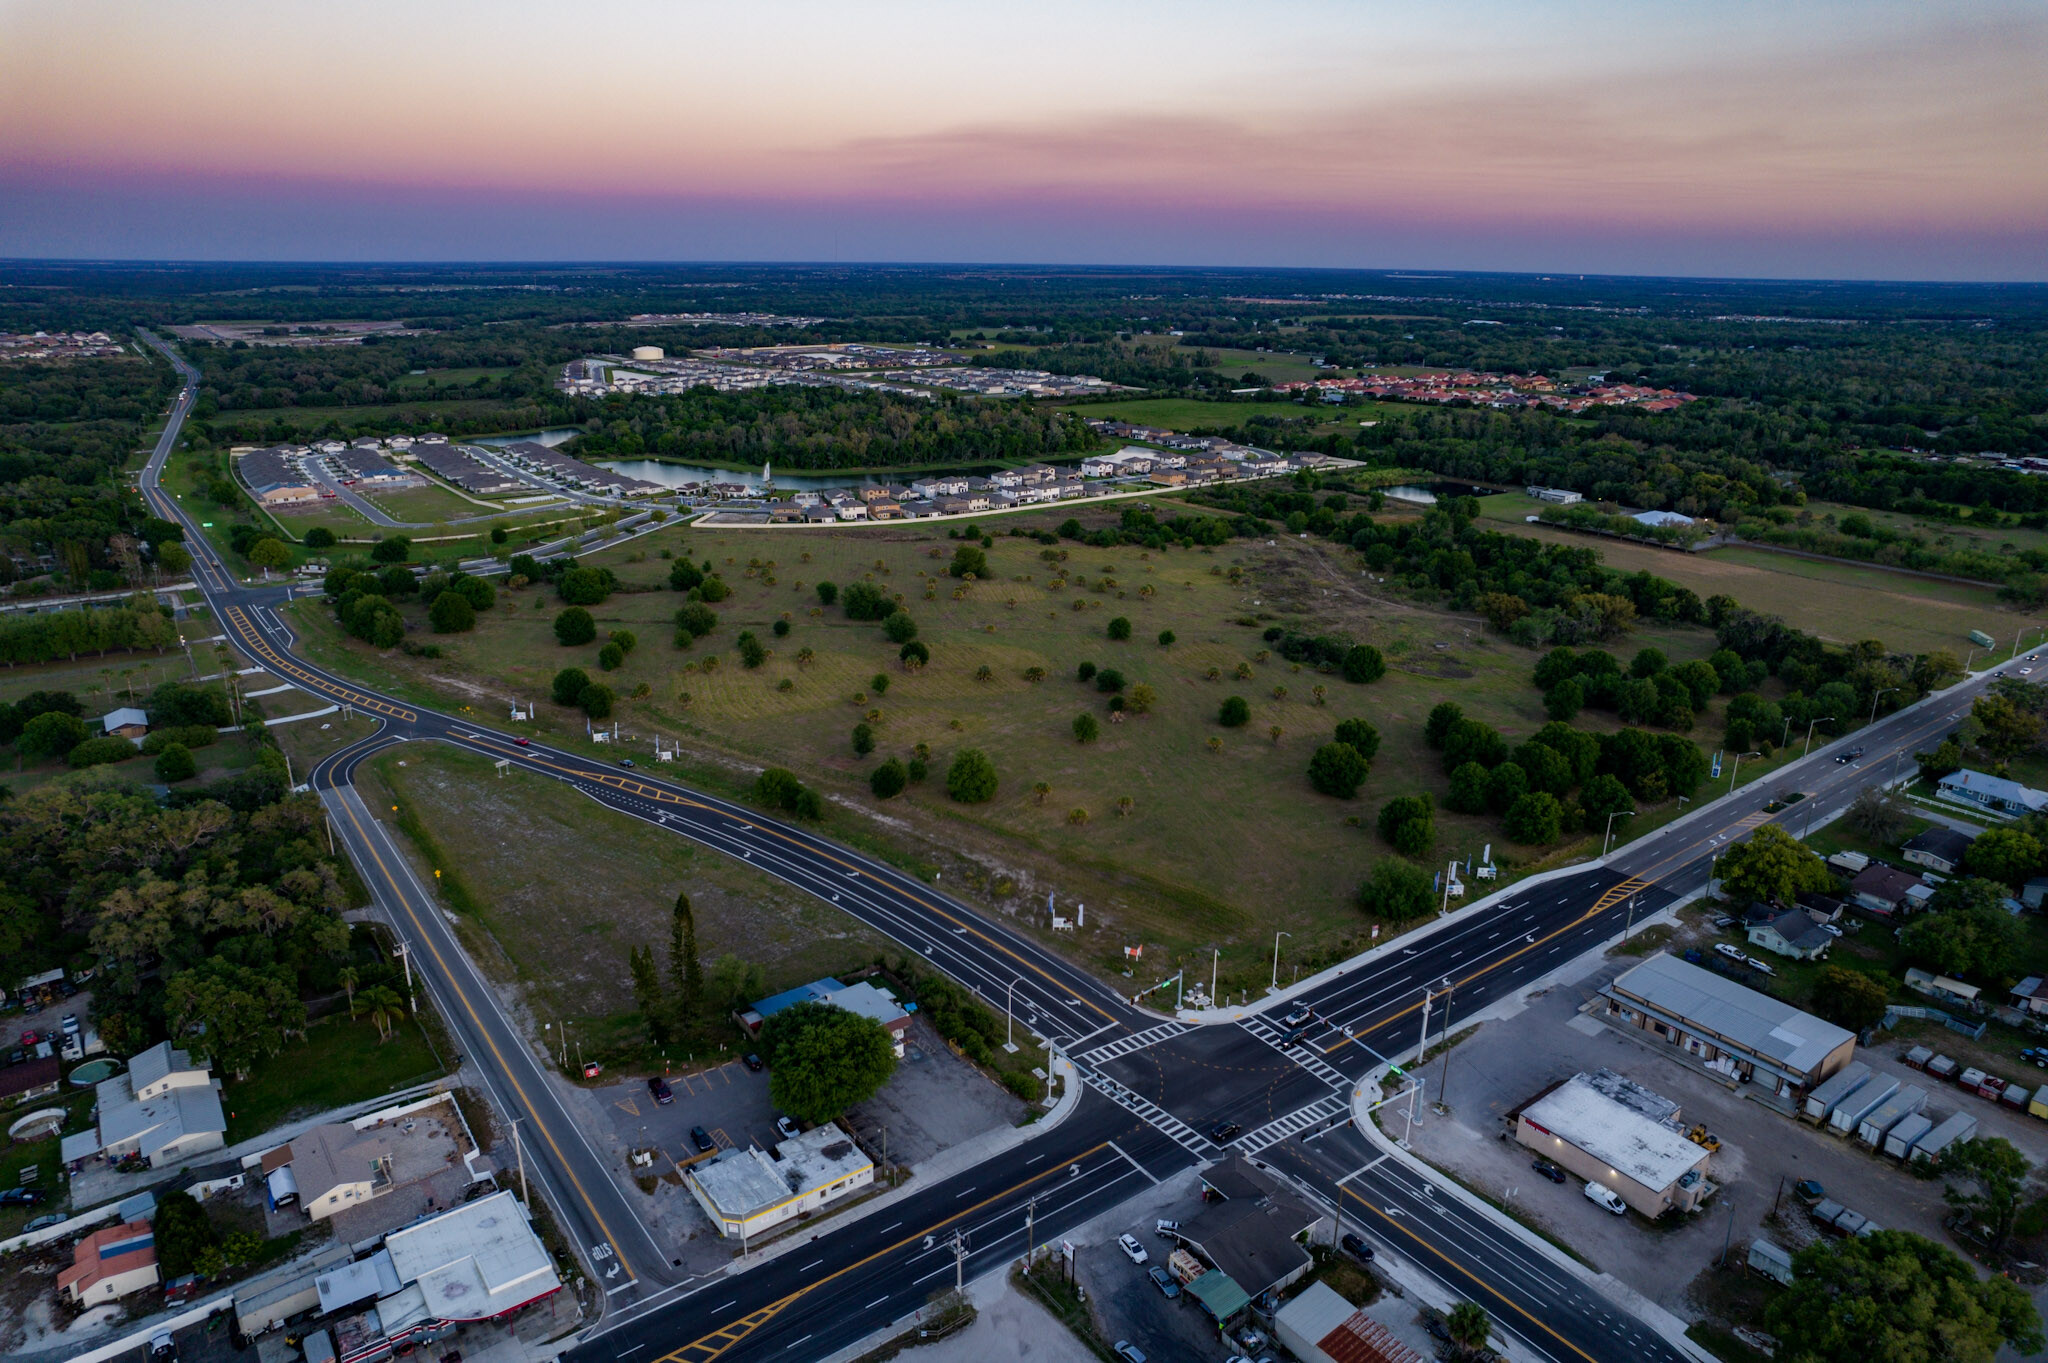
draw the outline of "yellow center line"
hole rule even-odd
[[[1554,1329],[1498,1289],[1490,1282],[1476,1274],[1407,1227],[1401,1218],[1391,1216],[1352,1189],[1347,1188],[1342,1191],[1389,1225],[1393,1227],[1493,1296],[1517,1314],[1589,1363],[1596,1363],[1592,1356],[1567,1340]]]
[[[842,1277],[958,1221],[1003,1198],[1059,1172],[1057,1166],[1021,1181],[843,1267],[816,1282],[787,1295],[660,1358],[654,1363],[686,1363],[685,1356],[690,1355],[699,1363],[717,1357],[792,1303]],[[1070,1165],[1076,1164],[1109,1147],[1111,1142],[1103,1141],[1066,1161]],[[713,1340],[724,1341],[714,1346]]]
[[[431,937],[426,934],[409,899],[365,832],[352,807],[343,800],[343,808],[363,845],[367,849],[412,923],[415,932],[432,955],[443,976],[497,1062],[499,1069],[527,1110],[529,1118],[539,1130],[620,1263],[629,1274],[633,1273],[623,1251],[566,1158],[553,1133],[525,1092],[494,1039]]]

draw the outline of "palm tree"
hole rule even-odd
[[[1283,685],[1276,685],[1271,692],[1275,700],[1284,700],[1288,693],[1288,689]]]
[[[1455,1305],[1446,1317],[1445,1325],[1453,1343],[1466,1353],[1477,1353],[1485,1348],[1491,1333],[1491,1321],[1485,1309],[1476,1303],[1467,1301]]]
[[[1218,737],[1212,736],[1207,741],[1210,752],[1220,754],[1223,750],[1224,746],[1222,740]]]
[[[993,671],[991,665],[983,664],[977,668],[974,677],[979,682],[988,682],[993,680]]]
[[[344,989],[348,997],[351,1020],[356,1017],[355,996],[355,989],[360,980],[360,973],[353,964],[341,968],[337,974],[337,981]]]
[[[1036,798],[1036,802],[1042,805],[1047,795],[1051,793],[1052,788],[1048,782],[1041,780],[1033,785],[1032,790]]]
[[[1087,823],[1090,817],[1088,811],[1081,807],[1075,807],[1068,812],[1067,821],[1072,825],[1079,826]]]
[[[405,1001],[393,990],[384,986],[378,986],[363,992],[363,1002],[370,1018],[379,1029],[381,1041],[387,1041],[391,1038],[393,1026],[406,1015]]]
[[[815,657],[814,650],[807,646],[798,650],[795,656],[795,661],[800,668],[807,668]]]

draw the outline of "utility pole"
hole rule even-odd
[[[1021,982],[1021,976],[1016,976],[1006,988],[1006,1040],[1004,1046],[1005,1051],[1014,1053],[1017,1048],[1014,1042],[1014,1017],[1012,1003],[1015,985]]]
[[[1277,992],[1277,968],[1279,960],[1280,939],[1291,936],[1289,932],[1281,931],[1276,933],[1274,947],[1274,959],[1270,992]]]
[[[1420,1068],[1426,1056],[1427,1025],[1433,993],[1426,988],[1421,1011],[1421,1030],[1416,1061],[1416,1069],[1410,1076],[1411,1081],[1408,1123],[1411,1132],[1415,1116],[1415,1106],[1420,1088]]]
[[[1218,969],[1220,962],[1220,948],[1212,948],[1212,981],[1209,996],[1211,1007],[1215,1006],[1218,975]]]
[[[956,1231],[951,1242],[951,1246],[956,1262],[956,1293],[964,1291],[964,1263],[968,1250],[967,1239],[963,1233]]]
[[[1439,1037],[1444,1048],[1444,1059],[1439,1082],[1439,1094],[1437,1105],[1439,1111],[1448,1111],[1447,1098],[1447,1079],[1451,1048],[1450,1035],[1450,1018],[1455,989],[1445,991],[1446,1001],[1445,1020]]]
[[[1805,742],[1802,751],[1802,758],[1810,752],[1811,740],[1814,728],[1819,722],[1835,722],[1835,717],[1818,717],[1810,722]]]
[[[1027,1225],[1025,1251],[1024,1259],[1027,1270],[1030,1266],[1035,1248],[1035,1197],[1027,1201]]]

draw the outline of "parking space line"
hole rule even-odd
[[[640,1115],[635,1098],[630,1097],[614,1101],[613,1105],[629,1115],[636,1117]]]

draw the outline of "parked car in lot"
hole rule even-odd
[[[1538,1158],[1532,1162],[1532,1169],[1542,1177],[1555,1184],[1563,1184],[1568,1180],[1564,1170],[1549,1160]]]
[[[777,1130],[784,1139],[791,1139],[801,1134],[801,1129],[796,1122],[786,1116],[778,1116],[776,1124]]]
[[[1740,963],[1746,963],[1750,958],[1740,948],[1728,943],[1718,943],[1713,950],[1731,960]]]
[[[1147,1272],[1150,1279],[1168,1300],[1178,1299],[1182,1293],[1182,1287],[1165,1267],[1158,1265],[1152,1265]]]
[[[1369,1264],[1374,1260],[1375,1252],[1372,1246],[1356,1233],[1346,1232],[1341,1239],[1340,1246],[1344,1252],[1360,1262]]]
[[[1158,1219],[1155,1223],[1155,1232],[1162,1236],[1172,1238],[1180,1229],[1180,1223],[1174,1220],[1166,1219]]]
[[[749,1053],[743,1057],[744,1066],[750,1071],[759,1072],[764,1069],[764,1063],[758,1054]]]
[[[1118,1340],[1113,1346],[1113,1351],[1123,1363],[1147,1363],[1146,1356],[1132,1344],[1125,1340]]]
[[[44,1196],[42,1191],[21,1187],[0,1190],[0,1205],[32,1206],[41,1202]]]
[[[701,1153],[707,1153],[716,1149],[716,1143],[703,1126],[699,1125],[692,1128],[690,1135],[695,1148]]]
[[[1133,1235],[1126,1233],[1118,1237],[1118,1246],[1134,1264],[1142,1265],[1148,1262],[1149,1254]]]
[[[647,1085],[650,1093],[658,1105],[670,1105],[674,1099],[672,1088],[663,1077],[656,1076],[649,1079]]]
[[[61,1021],[61,1031],[66,1036],[78,1035],[81,1026],[76,1014],[65,1014]]]
[[[1711,922],[1716,929],[1726,930],[1735,926],[1738,920],[1728,915],[1716,915]]]
[[[1615,1191],[1596,1181],[1589,1180],[1585,1185],[1584,1194],[1590,1201],[1617,1215],[1624,1215],[1627,1210],[1627,1205]]]

